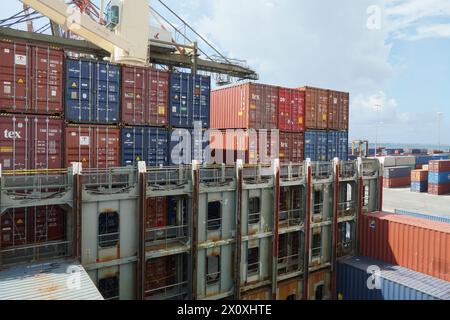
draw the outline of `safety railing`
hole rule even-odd
[[[303,257],[299,254],[293,254],[295,255],[285,256],[278,258],[278,274],[279,276],[287,274],[294,272],[303,271],[304,267],[303,268],[304,264]]]
[[[119,232],[115,232],[113,233],[103,234],[98,236],[98,245],[102,248],[108,248],[113,247],[117,245],[120,239],[120,234]]]
[[[215,185],[213,186],[223,185],[231,182],[235,179],[236,171],[235,166],[227,166],[217,166],[201,167],[199,170],[200,179],[200,183],[208,185]]]
[[[45,260],[50,259],[54,259],[61,258],[69,256],[69,250],[70,242],[66,241],[61,241],[57,242],[51,242],[39,244],[27,245],[5,248],[0,251],[0,265],[11,265],[21,263],[26,263]]]
[[[187,293],[188,284],[187,280],[182,282],[154,289],[146,290],[145,292],[146,300],[186,300],[188,292]]]
[[[248,264],[247,266],[248,276],[251,277],[251,276],[255,276],[259,275],[260,271],[260,263],[259,261],[257,262]]]
[[[176,167],[147,168],[147,185],[153,188],[158,188],[168,186],[180,186],[188,184],[191,179],[191,166],[180,166]]]
[[[356,214],[356,202],[354,201],[346,201],[339,203],[338,210],[338,215],[339,217],[343,217],[352,216]]]
[[[353,254],[354,250],[354,246],[353,248],[354,242],[351,240],[347,240],[349,241],[343,241],[338,243],[337,246],[337,253],[338,257],[341,257]]]
[[[159,245],[157,246],[167,250],[174,243],[179,243],[186,244],[189,240],[188,238],[189,234],[188,225],[183,225],[179,226],[170,226],[162,228],[157,228],[147,229],[145,232],[145,239],[147,243],[154,243]]]
[[[286,210],[280,211],[279,216],[279,228],[288,228],[293,227],[304,226],[305,224],[305,217],[303,209],[294,209],[292,210]]]
[[[379,171],[379,161],[376,159],[364,159],[362,162],[362,173],[363,177],[374,177],[378,175]]]
[[[206,277],[206,285],[209,286],[215,285],[219,283],[220,283],[221,277],[221,272],[219,271],[220,272],[211,273],[207,274]]]
[[[137,170],[132,167],[126,167],[124,168],[91,169],[83,169],[82,176],[82,183],[84,188],[88,190],[95,191],[102,193],[114,193],[121,192],[134,187],[137,185]]]
[[[357,174],[357,162],[355,161],[342,161],[340,166],[340,170],[339,175],[341,179],[352,178],[354,178]]]
[[[292,164],[284,165],[284,164],[280,166],[280,179],[284,181],[295,181],[304,179],[305,175],[305,167],[303,163],[299,164]]]
[[[333,163],[331,162],[313,162],[312,165],[312,177],[314,180],[318,180],[329,179],[332,177],[333,173]]]
[[[248,184],[253,184],[266,183],[270,181],[270,180],[273,176],[273,170],[271,165],[267,165],[260,164],[256,165],[245,165],[243,169],[243,177],[244,181]]]

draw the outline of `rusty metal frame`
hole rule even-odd
[[[197,272],[198,256],[198,227],[199,205],[200,183],[200,175],[198,163],[197,161],[193,161],[192,166],[192,221],[192,225],[191,233],[192,231],[191,252],[191,281],[192,285],[191,296],[191,300],[197,300],[198,290],[197,278],[198,278]]]
[[[333,204],[334,208],[333,213],[334,214],[333,221],[332,246],[331,269],[332,273],[332,277],[331,294],[334,299],[337,299],[337,254],[338,246],[338,217],[340,197],[340,164],[339,160],[335,159],[334,166],[334,199]]]
[[[234,300],[240,300],[241,296],[241,267],[242,245],[242,206],[243,184],[243,165],[242,161],[238,161],[236,171],[237,180],[236,191],[236,238],[234,260]]]

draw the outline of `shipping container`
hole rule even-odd
[[[450,159],[450,155],[448,154],[433,154],[432,156],[432,160],[448,160]]]
[[[428,182],[426,181],[413,182],[415,181],[411,182],[411,191],[414,192],[419,193],[423,193],[428,191]]]
[[[328,90],[310,87],[305,87],[300,89],[301,91],[305,92],[305,116],[306,120],[305,122],[306,130],[311,129],[320,129],[325,130],[328,126],[328,114],[329,92]]]
[[[210,130],[209,134],[210,136],[209,153],[213,156],[215,161],[210,160],[209,163],[219,163],[234,164],[239,159],[248,164],[255,164],[259,163],[266,164],[270,164],[273,159],[279,159],[283,162],[294,162],[302,152],[302,144],[303,138],[301,133],[284,133],[282,142],[280,139],[281,133],[277,130],[229,130]],[[294,148],[288,153],[285,152],[287,144]]]
[[[303,298],[303,291],[302,293],[303,281],[300,279],[296,278],[290,280],[284,281],[279,283],[277,287],[277,299],[280,300],[289,300],[293,301],[298,300],[302,300]]]
[[[339,299],[344,300],[446,300],[450,300],[450,283],[436,278],[395,265],[372,259],[363,257],[352,257],[338,262],[337,271],[337,290]]]
[[[123,66],[122,69],[122,116],[121,120],[123,124],[130,125],[138,125],[136,126],[146,125],[158,127],[168,125],[169,88],[169,80],[170,74],[164,71],[148,68],[144,68],[127,66]]]
[[[168,142],[169,148],[168,159],[169,165],[178,165],[185,164],[187,165],[191,164],[193,160],[197,160],[202,164],[208,161],[208,157],[205,158],[205,154],[207,153],[209,145],[210,135],[208,131],[203,131],[187,129],[174,129],[169,132]]]
[[[120,166],[120,129],[111,126],[89,125],[68,125],[65,129],[65,157],[66,167],[70,167],[73,162],[82,162],[83,168],[102,169]]]
[[[432,156],[426,155],[418,155],[414,158],[416,158],[416,165],[428,165],[428,163],[432,160]]]
[[[0,248],[3,249],[20,246],[37,244],[58,241],[62,241],[66,240],[66,212],[57,206],[44,206],[40,207],[34,207],[15,209],[10,209],[0,216]]]
[[[166,227],[168,224],[168,199],[165,197],[158,197],[154,198],[147,198],[146,222],[145,223],[146,229],[152,229]]]
[[[270,288],[265,287],[267,288],[262,288],[246,292],[241,295],[241,300],[247,301],[251,300],[252,301],[267,301],[271,299],[271,292]]]
[[[305,159],[309,158],[313,161],[328,161],[328,133],[325,131],[308,130],[305,134]]]
[[[63,140],[62,136],[63,128],[63,121],[57,118],[34,115],[0,115],[0,132],[2,136],[0,140],[0,159],[3,170],[19,170],[42,169],[61,169],[63,166]]]
[[[4,112],[38,114],[53,115],[61,114],[63,110],[63,63],[64,55],[63,51],[48,47],[30,45],[17,42],[0,42],[0,111]]]
[[[304,158],[304,133],[280,132],[279,135],[279,157],[280,163],[299,163],[303,162]]]
[[[411,183],[411,178],[409,175],[405,177],[389,178],[384,178],[383,181],[383,187],[386,188],[398,188],[409,187]]]
[[[429,215],[431,214],[417,213],[409,211],[396,209],[395,212],[396,214],[410,216],[412,217],[424,219],[439,222],[446,223],[450,224],[450,218],[443,217],[439,216]]]
[[[91,124],[117,124],[119,120],[120,89],[121,85],[120,80],[120,66],[109,63],[100,61],[87,60],[77,59],[79,60],[68,59],[66,62],[66,92],[65,117],[68,122]]]
[[[429,162],[429,171],[432,172],[450,172],[450,160],[434,160]]]
[[[289,132],[304,132],[305,98],[305,93],[297,89],[279,88],[278,121],[278,129],[282,131]]]
[[[432,195],[443,195],[450,194],[450,183],[446,184],[435,184],[429,183],[428,186],[428,193]]]
[[[157,258],[146,261],[146,266],[145,289],[147,297],[160,294],[165,292],[165,287],[169,286],[175,283],[176,271],[176,261],[175,256],[169,256],[165,257]]]
[[[450,282],[450,273],[448,272],[450,264],[450,255],[447,254],[450,247],[450,225],[442,223],[412,217],[386,213],[375,213],[362,216],[360,227],[360,255],[370,257],[407,268],[439,278]]]
[[[328,109],[328,122],[327,129],[331,130],[348,131],[349,113],[349,93],[341,92],[337,91],[329,90]]]
[[[427,182],[428,180],[429,171],[427,170],[423,170],[415,170],[411,171],[411,181],[416,182]]]
[[[391,168],[385,168],[384,171],[384,175],[383,173],[384,178],[394,178],[411,177],[411,169],[408,167],[395,167]]]
[[[121,142],[122,166],[135,166],[140,161],[145,161],[148,167],[166,166],[168,162],[168,131],[163,128],[141,127],[124,127],[121,132]]]
[[[331,275],[333,275],[329,269],[325,269],[309,273],[308,280],[308,300],[314,300],[319,301],[332,299],[331,285],[332,279]]]
[[[225,87],[212,91],[211,104],[211,128],[216,129],[277,129],[278,125],[278,120],[279,88],[274,86],[254,83],[243,84]]]
[[[170,76],[170,97],[169,101],[170,113],[170,125],[176,128],[194,128],[195,123],[201,123],[202,128],[210,128],[211,77],[207,76],[195,75],[184,73],[172,73]]]
[[[429,172],[428,181],[432,184],[449,184],[450,182],[450,172]]]

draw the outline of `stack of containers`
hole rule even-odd
[[[428,155],[417,155],[416,157],[415,155],[416,163],[416,169],[423,169],[423,166],[428,165],[430,160],[432,160],[432,156]]]
[[[420,170],[413,170],[411,173],[411,191],[419,193],[426,192],[428,191],[428,177],[429,173],[428,170],[424,170],[422,169]]]
[[[169,148],[168,158],[169,164],[173,165],[186,164],[190,164],[194,159],[203,162],[203,150],[208,144],[209,137],[203,137],[203,133],[200,135],[194,135],[194,128],[205,129],[210,129],[211,79],[209,76],[196,75],[185,73],[171,73],[169,84]],[[188,145],[190,149],[190,153],[186,154],[185,152]]]
[[[0,42],[0,160],[1,168],[6,171],[13,171],[16,175],[25,174],[20,170],[34,170],[61,169],[63,165],[63,139],[62,135],[64,122],[61,117],[63,110],[63,71],[64,55],[63,51],[46,46],[34,45],[18,42]],[[66,213],[62,209],[56,206],[42,206],[7,210],[0,218],[0,230],[1,234],[0,249],[43,242],[64,240],[66,235],[65,224]]]
[[[428,192],[433,195],[442,195],[450,193],[450,160],[434,160],[429,162],[429,175],[428,179],[429,183],[428,188]]]
[[[395,188],[406,187],[410,186],[411,182],[411,167],[393,167],[389,168],[384,168],[384,175],[383,184],[384,188]]]
[[[65,130],[65,166],[69,167],[74,162],[81,162],[84,168],[101,169],[120,166],[120,141],[119,116],[120,94],[120,66],[98,60],[74,59],[66,59],[66,85],[65,118],[67,124]]]
[[[170,73],[150,68],[122,66],[122,82],[121,86],[122,96],[121,102],[122,106],[121,119],[122,117],[121,142],[121,146],[122,154],[121,158],[122,166],[134,166],[140,161],[145,161],[148,166],[152,167],[168,165],[168,132],[167,128],[168,122],[169,90],[169,81]]]
[[[278,158],[279,139],[280,135],[276,130],[281,119],[282,126],[291,129],[302,127],[295,124],[301,121],[299,111],[294,112],[297,116],[295,123],[291,117],[293,113],[283,112],[283,116],[278,114],[278,108],[280,99],[278,87],[250,82],[248,83],[220,88],[212,92],[211,101],[211,128],[214,129],[211,133],[210,141],[216,155],[220,154],[223,161],[229,164],[241,159],[246,163],[270,163],[271,156]],[[297,141],[297,154],[302,154],[303,143]],[[287,142],[283,145],[283,149],[292,145],[287,134],[285,137]],[[296,100],[297,106],[303,100],[300,98]],[[284,104],[287,110],[292,104]],[[289,95],[288,101],[292,97],[287,92],[285,96]]]
[[[306,127],[305,140],[305,158],[309,158],[314,161],[329,161],[338,156],[342,160],[348,160],[348,139],[349,117],[349,93],[310,87],[305,87],[300,89],[305,95],[305,123]]]

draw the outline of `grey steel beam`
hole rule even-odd
[[[236,186],[236,242],[235,246],[234,263],[234,300],[241,300],[241,267],[242,245],[242,206],[243,168],[243,164],[242,160],[238,160],[236,164],[237,185]]]

